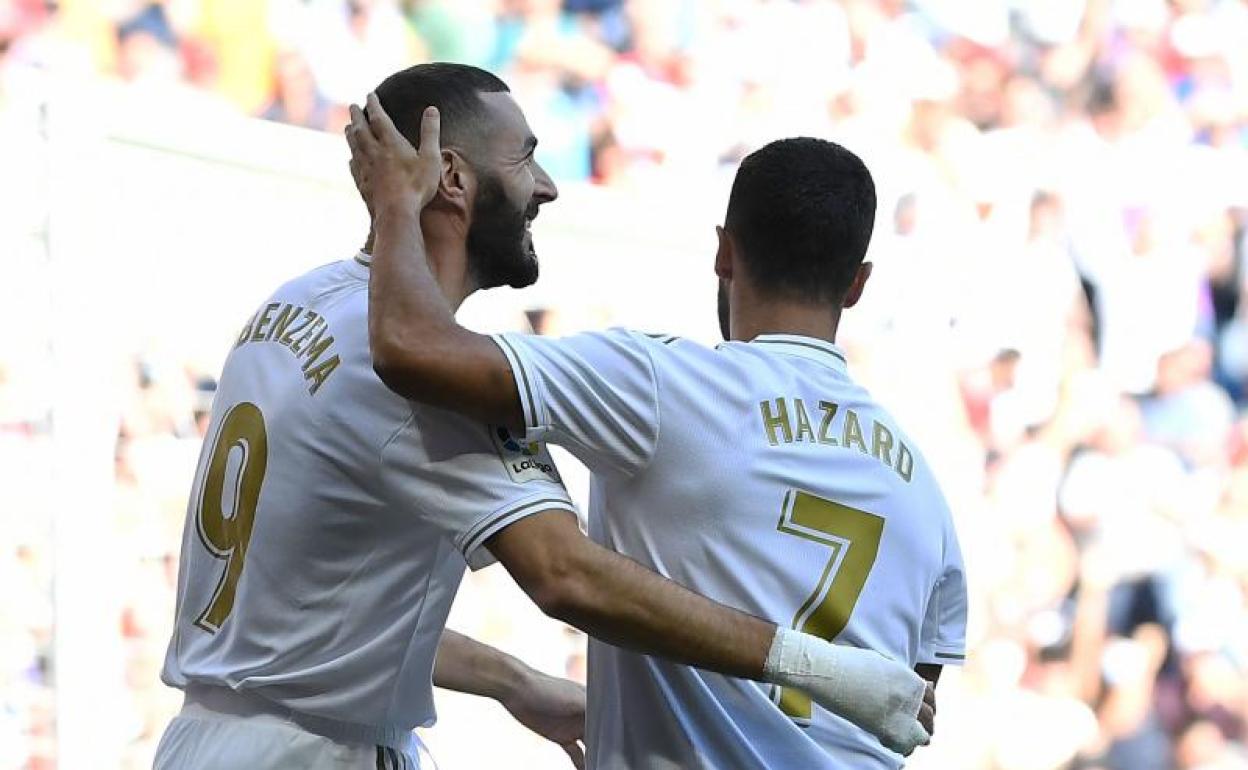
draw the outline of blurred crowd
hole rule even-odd
[[[942,478],[957,514],[972,585],[970,654],[965,671],[942,686],[940,736],[915,767],[984,770],[1248,770],[1248,176],[1248,3],[1243,0],[216,0],[10,0],[0,6],[0,108],[32,69],[66,71],[123,89],[148,89],[307,128],[337,131],[346,108],[389,72],[422,60],[456,60],[488,67],[510,82],[541,140],[539,158],[556,179],[636,191],[730,173],[740,157],[774,137],[803,134],[834,138],[862,155],[878,180],[880,208],[870,257],[877,267],[862,304],[847,315],[841,337],[857,373],[909,428]],[[138,361],[126,370],[131,404],[118,423],[115,517],[135,551],[126,607],[118,622],[130,655],[135,757],[147,756],[172,700],[154,679],[168,629],[184,497],[213,383],[206,373]],[[46,415],[18,408],[0,356],[0,462],[26,484],[6,493],[0,523],[23,536],[0,549],[0,574],[12,589],[0,616],[0,767],[51,767],[50,566],[30,525],[9,528],[17,513],[37,509],[48,431]]]

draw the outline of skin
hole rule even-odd
[[[475,287],[463,266],[467,262],[466,237],[473,210],[472,195],[479,185],[475,172],[456,148],[440,146],[440,118],[434,107],[423,115],[419,152],[399,134],[373,93],[369,95],[366,112],[353,105],[347,136],[353,154],[352,173],[373,214],[373,273],[370,282],[370,339],[375,371],[388,387],[407,398],[454,410],[484,422],[521,428],[523,417],[512,372],[500,350],[489,338],[458,326],[453,310]],[[486,544],[545,613],[565,621],[608,643],[733,676],[761,680],[776,625],[706,599],[583,537],[571,513],[548,511],[510,525]],[[537,165],[517,162],[531,134],[520,110],[507,94],[481,94],[498,128],[491,131],[498,156],[510,168],[506,183],[520,201],[538,190],[545,175]],[[746,282],[732,279],[744,274],[732,250],[720,240],[729,275],[720,274],[736,307],[750,306],[733,293]],[[831,315],[823,308],[805,312],[802,329],[826,325],[826,338],[834,333],[839,311]],[[799,315],[796,309],[775,307],[773,319],[757,314],[754,325],[792,321]],[[931,732],[935,697],[929,687],[918,718]],[[750,326],[732,310],[734,329],[746,334]],[[866,267],[855,281],[859,295],[870,268]]]
[[[580,744],[584,731],[585,693],[581,685],[539,673],[515,658],[448,629],[440,641],[433,677],[435,686],[497,700],[523,725],[562,747],[576,768],[584,768],[584,752]],[[438,258],[436,271],[441,297],[456,310],[466,297],[482,286],[478,274],[473,271],[467,250],[477,193],[484,183],[470,165],[467,150],[448,148],[445,152],[447,188],[439,205],[426,208],[421,215]],[[552,180],[532,159],[537,142],[522,117],[518,123],[513,112],[495,100],[489,106],[494,120],[514,134],[524,135],[519,151],[510,143],[500,147],[495,137],[472,147],[473,154],[497,160],[495,179],[501,183],[504,204],[524,210],[531,221],[540,205],[554,200],[558,193]],[[519,250],[535,263],[536,257],[527,228]],[[357,185],[361,181],[359,168],[353,159],[349,167]],[[376,236],[370,231],[363,251],[371,253]]]
[[[579,741],[583,738],[585,711],[585,689],[574,682],[545,675],[527,666],[517,659],[463,635],[447,630],[440,641],[433,676],[433,683],[438,687],[494,699],[525,727],[561,746],[576,768],[584,768],[584,753]]]
[[[411,200],[411,212],[417,212],[430,267],[445,305],[453,312],[476,290],[493,286],[481,282],[472,269],[472,263],[488,258],[480,255],[474,260],[469,254],[470,234],[477,221],[477,203],[484,185],[483,171],[498,182],[507,203],[513,209],[522,210],[528,222],[537,217],[541,207],[559,197],[557,187],[533,156],[538,142],[522,113],[508,93],[484,93],[479,95],[484,109],[483,121],[492,127],[480,137],[468,137],[440,149],[441,170],[438,190],[422,206]],[[518,247],[535,265],[537,258],[532,237],[526,225]],[[362,166],[354,157],[349,165],[357,186],[364,182]],[[372,230],[363,249],[371,254],[374,250],[377,234]],[[363,120],[363,112],[353,106],[352,117]],[[371,219],[377,219],[370,199],[366,200]]]

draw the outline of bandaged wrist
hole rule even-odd
[[[778,627],[764,667],[764,680],[780,685],[809,689],[812,680],[822,680],[824,687],[835,687],[836,672],[838,656],[836,647],[818,638],[790,628]]]
[[[906,667],[871,650],[832,644],[820,638],[788,628],[778,628],[764,666],[764,680],[772,683],[804,691],[823,707],[874,734],[890,749],[908,755],[915,746],[925,744],[929,738],[916,719],[924,691],[924,681]]]

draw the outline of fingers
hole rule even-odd
[[[422,117],[420,145],[419,150],[422,156],[427,155],[433,158],[440,158],[441,154],[440,141],[440,113],[436,107],[430,106],[424,112]]]
[[[891,750],[904,756],[910,756],[917,747],[929,745],[934,724],[934,690],[931,684],[911,671],[907,671],[908,684],[914,688],[907,692],[902,712],[897,714],[898,720],[891,723],[893,728],[881,735],[881,743]]]
[[[934,720],[935,712],[933,707],[924,702],[920,708],[918,719],[925,731],[930,735],[934,735]]]
[[[349,123],[344,129],[344,134],[347,140],[352,157],[351,163],[356,164],[356,159],[359,155],[359,144],[355,135],[356,131],[353,125]]]
[[[347,128],[348,136],[355,135],[358,143],[366,139],[370,141],[373,139],[369,130],[368,120],[363,111],[356,103],[349,106],[349,112],[350,122]]]
[[[346,129],[346,135],[353,157],[357,158],[375,150],[377,143],[369,127],[369,123],[363,112],[359,106],[353,104],[349,106],[350,122]]]
[[[576,741],[568,744],[561,744],[561,748],[568,754],[574,767],[578,770],[584,770],[585,766],[585,761],[584,752],[581,746]]]
[[[372,134],[378,141],[384,144],[396,145],[397,142],[403,141],[403,137],[394,125],[390,118],[381,105],[375,92],[370,92],[366,99],[366,118]]]
[[[918,746],[927,746],[930,742],[930,736],[918,721],[911,721],[902,735],[895,736],[895,742],[885,743],[886,747],[895,752],[905,756],[911,755]]]
[[[931,682],[927,682],[925,688],[923,698],[918,717],[921,724],[929,735],[934,735],[934,721],[936,709],[935,687]]]

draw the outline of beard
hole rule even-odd
[[[525,222],[536,214],[537,203],[532,202],[526,207],[518,207],[509,200],[498,178],[492,175],[482,175],[472,223],[469,228],[466,241],[468,270],[478,288],[487,289],[502,286],[521,288],[531,285],[537,280],[539,270],[537,258]]]
[[[725,282],[720,280],[718,289],[717,306],[719,323],[722,337],[726,341],[730,341],[730,303]]]

